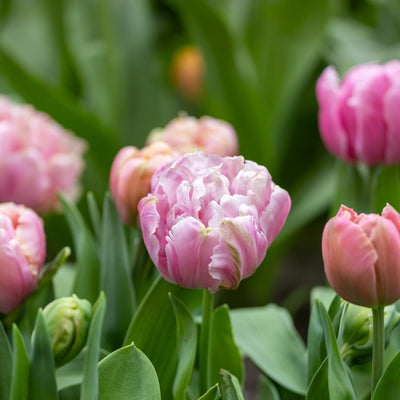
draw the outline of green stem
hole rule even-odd
[[[213,307],[213,295],[206,288],[203,291],[202,316],[202,323],[200,333],[199,356],[199,383],[200,395],[205,393],[210,386],[210,345],[211,323],[211,319]]]
[[[385,343],[384,320],[384,306],[380,305],[372,309],[373,317],[373,343],[372,366],[372,386],[371,395],[372,395],[379,380],[383,372],[384,368],[384,351]]]

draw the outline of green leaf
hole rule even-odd
[[[87,195],[87,199],[88,207],[92,225],[97,238],[98,239],[100,238],[101,230],[101,218],[98,206],[94,195],[93,192],[88,192]]]
[[[211,323],[211,353],[211,383],[217,382],[220,375],[220,370],[222,369],[229,370],[241,382],[243,378],[243,370],[242,359],[238,348],[234,340],[229,313],[229,308],[225,305],[224,305],[214,310]]]
[[[58,270],[61,266],[67,259],[70,255],[71,251],[69,247],[65,247],[59,251],[55,258],[50,262],[45,265],[42,269],[38,285],[36,290],[40,290],[42,286],[43,286],[50,282]]]
[[[385,166],[380,168],[377,172],[375,176],[374,201],[374,212],[381,213],[382,210],[386,205],[388,203],[398,210],[400,209],[400,179],[399,168],[398,164],[393,166]]]
[[[373,393],[372,400],[382,400],[393,399],[397,398],[400,391],[400,351],[392,360],[386,368]]]
[[[264,375],[263,374],[260,378],[258,393],[258,399],[261,400],[280,400],[280,397],[277,389],[273,383],[270,379]]]
[[[20,332],[19,331],[17,326],[13,324],[13,366],[11,386],[11,391],[10,400],[28,400],[28,389],[29,375],[30,365],[24,342]]]
[[[307,391],[306,400],[312,400],[329,399],[328,369],[328,359],[327,356],[319,366],[312,378],[309,387]]]
[[[9,399],[11,386],[13,366],[13,356],[9,340],[3,326],[2,322],[0,321],[0,376],[0,398]]]
[[[237,378],[229,372],[225,370],[221,370],[222,381],[220,385],[221,389],[222,398],[225,400],[244,400],[243,394],[241,389],[240,384]]]
[[[244,354],[250,357],[255,364],[268,376],[282,386],[296,393],[304,395],[306,391],[307,382],[306,375],[307,368],[306,363],[306,352],[305,347],[293,324],[292,320],[289,314],[286,310],[275,305],[271,304],[264,307],[237,309],[230,312],[234,335],[237,344]]]
[[[103,292],[102,291],[93,307],[88,336],[86,344],[87,350],[84,362],[82,383],[81,388],[81,400],[97,400],[98,396],[99,374],[98,369],[98,365],[100,349],[100,345],[102,329],[106,306],[106,300]]]
[[[221,399],[221,395],[218,384],[215,384],[217,385],[212,386],[206,393],[201,396],[198,400],[217,400]]]
[[[157,375],[155,370],[149,359],[141,351],[132,344],[115,351],[103,359],[99,364],[99,400],[128,400],[161,399],[160,390]]]
[[[178,365],[173,386],[173,390],[174,400],[185,400],[185,391],[190,382],[196,355],[197,335],[197,329],[193,318],[190,312],[184,304],[170,293],[169,297],[174,309],[177,327],[178,360]]]
[[[96,243],[90,231],[76,206],[71,202],[61,197],[60,200],[73,237],[77,261],[77,269],[73,291],[78,297],[88,299],[92,304],[96,299],[100,289],[100,267]]]
[[[41,309],[38,309],[35,327],[32,336],[31,361],[31,365],[29,379],[29,399],[58,399],[55,371],[55,367],[54,358],[47,326]]]
[[[107,194],[104,199],[100,246],[101,284],[101,290],[103,290],[107,299],[107,309],[104,324],[104,335],[107,342],[112,348],[116,348],[120,347],[126,331],[133,316],[136,307],[135,302],[134,290],[130,271],[128,251],[122,223],[109,194]]]
[[[167,282],[160,276],[150,289],[141,303],[130,325],[125,337],[124,344],[126,345],[134,342],[136,346],[142,350],[149,358],[156,370],[159,378],[162,398],[172,398],[172,390],[175,377],[178,360],[178,352],[176,336],[176,322],[174,312],[172,305],[168,300],[169,293],[180,299],[190,311],[201,305],[202,294],[201,290],[189,290]]]
[[[318,310],[323,328],[325,340],[325,343],[328,355],[328,381],[329,393],[331,398],[346,399],[356,399],[353,386],[348,372],[346,366],[341,358],[333,327],[327,311],[319,301],[316,301],[316,306]]]

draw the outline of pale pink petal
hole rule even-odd
[[[400,111],[399,113],[400,105],[400,72],[396,79],[392,84],[392,85],[387,91],[384,99],[383,110],[383,116],[385,120],[387,129],[386,134],[385,161],[388,164],[394,164],[399,163],[400,159]]]

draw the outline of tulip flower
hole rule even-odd
[[[184,115],[170,121],[164,129],[156,129],[151,132],[147,140],[147,144],[160,140],[167,143],[176,151],[182,154],[199,150],[207,154],[216,154],[222,156],[233,156],[238,154],[238,141],[236,132],[230,124],[222,120],[216,119],[209,116],[204,116],[199,119],[189,116]]]
[[[173,151],[168,144],[161,142],[156,142],[147,146],[140,150],[133,146],[126,146],[119,151],[112,164],[110,176],[110,189],[119,214],[124,223],[132,226],[136,226],[137,208],[138,204],[141,198],[147,195],[150,191],[150,183],[154,172],[160,167],[169,161],[179,156],[179,154]]]
[[[400,214],[388,204],[383,210],[382,215],[372,214],[358,214],[353,210],[342,205],[336,216],[329,220],[324,229],[322,240],[322,252],[327,277],[334,290],[344,299],[354,304],[370,307],[389,305],[400,299]]]
[[[86,143],[61,127],[47,115],[28,105],[18,105],[4,97],[0,97],[0,202],[12,202],[25,205],[40,213],[46,213],[59,209],[58,193],[71,200],[76,200],[80,193],[79,179],[84,166],[82,156],[86,149]]]
[[[385,164],[396,164],[400,162],[400,117],[398,111],[400,104],[400,61],[394,60],[382,65],[371,63],[355,66],[345,75],[341,81],[335,69],[331,66],[325,69],[317,82],[316,93],[319,104],[319,127],[322,138],[329,151],[339,158],[350,163],[361,162],[368,165]]]
[[[204,288],[213,293],[220,288],[235,289],[243,279],[253,274],[264,258],[267,250],[282,227],[288,214],[291,203],[288,193],[273,183],[270,175],[266,168],[250,161],[245,161],[242,156],[224,158],[216,155],[206,155],[200,151],[184,155],[159,169],[153,176],[150,194],[141,200],[138,207],[144,242],[152,260],[163,277],[168,281],[187,288]]]
[[[0,205],[0,312],[7,314],[13,311],[26,297],[32,293],[35,288],[38,281],[39,275],[45,259],[46,248],[45,247],[45,235],[42,221],[38,215],[33,211],[23,206],[18,206],[12,203],[4,203]]]

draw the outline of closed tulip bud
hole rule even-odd
[[[342,205],[336,216],[329,220],[324,229],[322,240],[322,251],[326,275],[333,289],[344,299],[354,304],[369,307],[392,304],[400,298],[400,214],[388,204],[383,210],[382,215],[372,214],[358,214],[353,210]]]
[[[46,251],[46,246],[44,229],[42,220],[35,212],[28,208],[10,203],[4,203],[0,205],[0,312],[7,314],[11,312],[28,296],[32,293],[36,286],[45,259]]]
[[[125,147],[120,150],[114,160],[111,168],[110,179],[110,190],[119,214],[124,223],[131,226],[136,226],[137,208],[138,204],[141,198],[147,195],[150,191],[150,184],[152,176],[157,169],[169,161],[179,156],[172,150],[168,144],[158,141],[147,146],[140,150],[132,146]]]
[[[238,140],[236,132],[230,124],[222,120],[216,119],[209,116],[204,116],[199,119],[189,116],[183,115],[174,119],[167,124],[164,129],[157,129],[152,131],[147,140],[147,144],[162,140],[182,155],[197,150],[201,151],[207,154],[216,154],[222,156],[233,156],[238,154]]]
[[[353,163],[360,162],[370,165],[379,164],[396,164],[400,162],[400,120],[398,110],[400,106],[400,61],[394,60],[382,65],[371,63],[355,66],[340,80],[336,70],[331,66],[325,69],[317,82],[316,89],[317,98],[319,103],[319,127],[322,138],[329,151],[342,160]]]
[[[288,214],[291,202],[288,193],[273,183],[270,175],[266,168],[250,161],[246,161],[241,157],[223,157],[196,152],[187,154],[171,162],[160,169],[153,175],[151,193],[141,200],[138,207],[144,242],[152,260],[163,277],[168,281],[187,288],[205,288],[213,292],[220,288],[235,289],[243,279],[252,275],[263,260],[267,250],[282,227]]]
[[[58,298],[47,305],[43,311],[44,317],[48,328],[56,366],[58,367],[72,360],[82,349],[85,345],[90,321],[92,307],[89,301],[83,299],[79,299],[75,294],[70,297]]]
[[[350,304],[346,311],[344,328],[342,340],[341,353],[343,360],[350,365],[364,363],[370,361],[372,356],[373,336],[373,320],[372,312],[370,308]],[[384,313],[384,325],[386,346],[389,342],[390,335],[393,330],[400,322],[400,314],[394,305],[385,307]]]

